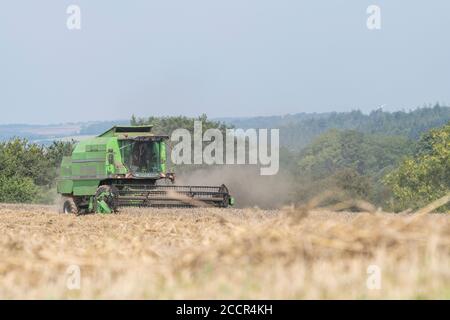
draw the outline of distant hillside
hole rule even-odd
[[[72,139],[76,140],[84,137],[97,135],[105,131],[115,125],[129,124],[129,120],[119,120],[115,121],[97,121],[93,122],[71,123],[62,124],[40,125],[16,124],[0,125],[0,141],[5,141],[15,137],[24,138],[32,142],[36,142],[44,144],[48,144],[55,140],[68,139]]]
[[[31,141],[37,141],[39,140],[55,138],[78,134],[81,126],[80,124],[68,124],[46,125],[39,125],[17,124],[11,124],[7,125],[0,125],[0,141],[4,141],[9,139],[15,137],[25,138]]]
[[[280,144],[292,150],[301,150],[321,134],[331,129],[347,129],[356,130],[363,133],[371,133],[401,136],[416,140],[422,133],[432,128],[441,126],[450,121],[450,108],[437,105],[433,107],[425,107],[410,111],[387,112],[380,110],[373,111],[369,114],[365,114],[360,111],[319,113],[302,113],[280,116],[255,117],[243,118],[216,118],[211,120],[220,121],[238,128],[280,128]],[[67,139],[77,139],[82,137],[98,135],[115,125],[129,125],[131,120],[118,120],[116,121],[96,121],[50,125],[30,125],[22,124],[0,125],[0,141],[4,141],[14,137],[26,138],[31,141],[47,144],[54,140]]]
[[[118,125],[129,125],[131,121],[127,120],[119,120],[115,121],[103,121],[87,123],[83,124],[80,131],[80,135],[98,135],[105,132],[106,131],[112,127]]]
[[[280,128],[280,144],[292,150],[299,150],[303,148],[313,141],[313,139],[330,129],[350,129],[365,133],[403,136],[412,139],[416,139],[424,132],[432,128],[442,126],[450,121],[450,107],[444,107],[437,105],[433,107],[420,108],[407,112],[402,111],[394,112],[385,112],[380,109],[373,111],[369,114],[364,114],[360,111],[355,111],[339,113],[335,112],[327,113],[315,113],[309,114],[303,113],[281,116],[242,118],[221,118],[216,120],[223,121],[238,128]]]
[[[245,129],[250,128],[273,128],[287,125],[291,123],[297,123],[301,121],[305,121],[313,119],[324,119],[329,117],[333,113],[298,113],[294,114],[291,114],[279,116],[269,116],[247,117],[238,118],[230,117],[225,117],[213,119],[215,120],[227,123],[232,124],[237,128],[241,128]]]

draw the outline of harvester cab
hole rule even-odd
[[[192,186],[174,185],[175,175],[167,171],[166,143],[168,136],[152,134],[152,126],[116,126],[97,137],[79,142],[75,147],[71,156],[63,158],[60,175],[57,184],[57,192],[63,196],[62,212],[67,213],[112,213],[125,206],[152,207],[189,207],[203,205],[226,207],[233,204],[234,200],[230,195],[225,185],[217,186]],[[161,183],[162,179],[170,183]]]

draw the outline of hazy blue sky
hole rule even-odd
[[[450,102],[450,2],[443,0],[422,1],[402,0],[309,0],[148,0],[114,1],[106,0],[38,1],[4,0],[0,7],[0,123],[46,123],[128,118],[133,113],[140,115],[196,115],[206,112],[210,117],[267,115],[303,112],[344,111],[358,108],[367,112],[383,104],[389,110],[414,108],[425,103]],[[69,31],[66,26],[66,9],[71,3],[81,7],[81,31]],[[366,28],[367,6],[374,3],[381,7],[381,30],[371,31]]]

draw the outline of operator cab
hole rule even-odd
[[[155,178],[159,178],[161,174],[165,173],[165,144],[162,138],[154,137],[151,138],[147,137],[138,138],[119,140],[119,145],[122,159],[124,164],[133,175],[137,177]]]

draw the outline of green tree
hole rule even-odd
[[[46,154],[45,156],[51,167],[52,168],[58,168],[60,165],[63,157],[66,156],[70,156],[72,152],[75,145],[75,141],[71,140],[73,141],[54,141],[50,146],[46,148]]]
[[[280,144],[292,150],[301,150],[306,147],[318,137],[331,129],[346,130],[353,130],[368,134],[378,134],[392,136],[400,136],[414,140],[418,140],[421,134],[433,128],[439,127],[446,124],[450,119],[450,107],[441,106],[438,104],[433,105],[428,105],[414,110],[406,111],[388,112],[381,109],[375,110],[369,114],[365,114],[358,110],[347,112],[314,113],[310,114],[302,113],[283,116],[241,118],[233,119],[235,118],[227,119],[227,122],[241,128],[280,128]]]
[[[0,176],[0,202],[19,203],[30,203],[35,200],[39,190],[37,186],[33,183],[32,179],[28,178],[8,178]]]
[[[29,143],[26,139],[15,138],[9,141],[0,143],[0,201],[5,202],[22,202],[49,201],[53,197],[48,193],[54,185],[55,179],[57,175],[57,169],[61,162],[63,156],[71,154],[73,142],[55,142],[48,147],[33,143]],[[46,197],[42,196],[45,193]]]
[[[450,122],[441,128],[431,130],[422,136],[419,142],[414,156],[407,159],[394,171],[386,175],[384,182],[392,188],[397,206],[399,209],[410,207],[415,208],[420,207],[449,193],[450,191]],[[443,210],[449,209],[448,204]]]
[[[202,121],[202,125],[203,131],[212,128],[216,128],[224,132],[228,128],[232,127],[219,121],[214,121],[207,118],[206,114],[202,114],[202,115],[196,118],[192,118],[183,116],[165,117],[155,117],[153,116],[145,118],[138,118],[132,115],[130,122],[131,125],[153,125],[153,131],[158,134],[165,134],[170,136],[173,131],[180,128],[183,128],[193,132],[194,128],[194,121]]]
[[[298,199],[304,201],[325,189],[338,188],[350,196],[368,200],[378,205],[384,206],[389,199],[388,189],[380,181],[383,176],[392,169],[406,156],[412,154],[414,143],[409,139],[398,136],[387,136],[376,134],[366,134],[352,130],[337,130],[333,129],[318,137],[312,143],[299,153],[297,162],[298,166],[296,173]]]

